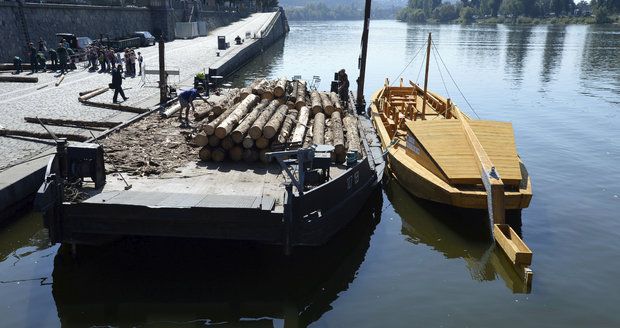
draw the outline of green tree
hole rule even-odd
[[[476,12],[474,8],[467,6],[461,8],[459,16],[461,23],[470,23],[474,21],[474,16]]]
[[[458,18],[458,14],[456,6],[452,4],[448,3],[449,4],[443,4],[434,9],[431,17],[439,22],[449,22],[454,20]]]
[[[501,4],[499,11],[502,14],[506,16],[511,17],[515,19],[520,15],[524,15],[524,9],[523,2],[520,0],[504,0]]]

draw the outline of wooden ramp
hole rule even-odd
[[[444,174],[451,184],[482,184],[479,168],[473,151],[468,141],[462,126],[458,120],[441,119],[443,120],[424,120],[410,121],[406,123],[409,131],[429,155],[433,161]],[[484,149],[495,166],[505,184],[510,185],[518,185],[522,179],[519,160],[517,155],[512,124],[504,122],[476,120],[470,120],[468,122]]]

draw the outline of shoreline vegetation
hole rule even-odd
[[[405,8],[390,6],[373,6],[371,19],[394,19],[409,23],[451,24],[468,24],[472,23],[486,25],[500,24],[523,25],[556,25],[579,24],[620,24],[620,0],[594,0],[589,4],[584,1],[575,4],[573,0],[463,0],[455,2],[442,2],[442,0],[409,0]],[[362,20],[364,8],[358,4],[342,5],[327,5],[322,2],[302,6],[286,7],[287,18],[292,21]]]

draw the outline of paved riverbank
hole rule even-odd
[[[40,79],[37,84],[7,83],[0,84],[0,115],[3,119],[1,124],[6,128],[45,133],[42,127],[36,124],[26,123],[23,118],[27,116],[33,116],[85,120],[125,122],[138,114],[85,106],[78,101],[78,93],[106,86],[112,81],[108,73],[90,72],[79,63],[78,68],[68,73],[62,83],[56,87],[55,83],[58,79],[58,73],[34,73]],[[249,38],[240,46],[234,45],[234,38],[238,35],[243,38],[248,32],[253,36],[262,36],[264,31],[270,27],[270,23],[277,17],[278,13],[257,13],[230,25],[213,30],[208,36],[189,40],[177,40],[166,43],[166,69],[179,70],[181,75],[169,77],[169,83],[182,88],[191,86],[195,74],[200,71],[207,71],[216,61],[220,62],[229,56],[233,61],[240,47],[249,47],[256,42],[263,42],[258,38]],[[23,170],[16,166],[27,162],[52,149],[54,144],[43,140],[15,137],[0,137],[0,191],[13,184]],[[159,98],[156,74],[143,77],[125,78],[123,85],[129,98],[123,105],[146,108],[157,105]],[[158,69],[158,50],[157,46],[138,49],[144,57],[146,69]],[[52,126],[51,131],[58,133],[68,133],[90,135],[89,130]],[[217,38],[223,34],[232,47],[224,51],[217,51]],[[96,97],[92,101],[111,103],[113,93],[109,91]],[[0,212],[5,206],[5,197],[0,205]],[[25,172],[33,172],[37,168],[30,168]]]

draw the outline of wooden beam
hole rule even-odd
[[[37,83],[38,81],[38,77],[26,76],[0,76],[0,82],[18,82],[33,83]]]
[[[112,128],[116,126],[121,124],[123,122],[117,122],[95,121],[78,120],[64,119],[46,118],[28,117],[24,117],[24,120],[29,123],[35,123],[39,124],[39,119],[41,123],[49,125],[66,126],[87,127],[91,127]]]
[[[24,130],[0,129],[0,136],[17,136],[33,138],[42,139],[54,139],[50,134],[46,133],[42,133]],[[78,141],[82,142],[88,140],[89,137],[81,135],[75,134],[55,133],[56,137],[61,138],[65,138],[70,141]]]
[[[492,223],[496,223],[501,224],[505,223],[504,188],[504,184],[500,177],[499,172],[496,171],[495,167],[468,122],[462,115],[460,111],[455,110],[454,114],[460,122],[470,146],[473,152],[480,171],[482,181],[487,193],[487,198],[489,217]]]
[[[136,113],[144,113],[149,111],[149,109],[142,108],[129,106],[125,106],[120,104],[106,103],[101,103],[89,101],[84,101],[83,104],[89,106],[104,108],[121,111]]]

